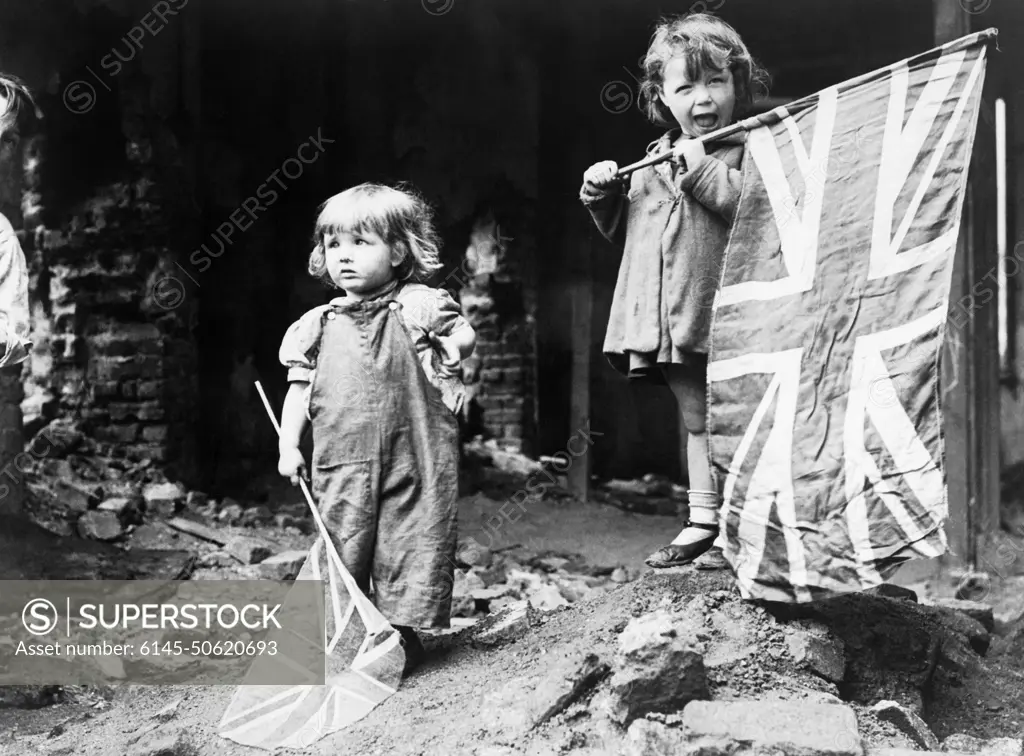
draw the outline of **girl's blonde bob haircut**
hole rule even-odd
[[[767,92],[768,74],[753,58],[739,34],[725,21],[706,13],[695,13],[662,20],[657,26],[643,62],[643,78],[639,95],[640,105],[650,121],[659,126],[671,128],[677,125],[670,111],[659,98],[663,88],[665,67],[673,58],[682,57],[686,62],[686,74],[690,80],[695,80],[708,70],[719,71],[728,68],[732,73],[736,97],[736,115],[742,118],[754,103],[755,89],[760,93]]]
[[[372,183],[364,183],[335,195],[321,205],[314,232],[314,246],[308,261],[308,273],[334,288],[338,288],[327,272],[324,243],[326,236],[342,232],[356,234],[370,232],[382,239],[401,261],[396,267],[396,277],[401,281],[424,283],[442,266],[439,260],[439,240],[433,226],[433,210],[420,194],[410,187],[403,185],[394,187]]]

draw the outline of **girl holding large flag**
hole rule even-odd
[[[586,171],[580,196],[603,236],[624,247],[604,348],[613,366],[632,379],[665,380],[678,401],[680,422],[689,433],[685,456],[689,477],[690,520],[676,538],[647,559],[648,565],[659,568],[687,564],[699,558],[698,565],[709,568],[725,566],[720,549],[711,550],[719,529],[720,494],[710,463],[706,419],[707,367],[713,301],[719,282],[730,225],[739,200],[745,133],[705,146],[696,139],[732,124],[752,104],[754,89],[767,78],[736,31],[724,21],[707,14],[693,14],[664,21],[656,28],[644,62],[645,76],[640,95],[650,121],[671,129],[648,148],[649,155],[673,150],[678,162],[665,162],[634,172],[628,189],[615,177],[619,166],[611,161],[598,162]]]

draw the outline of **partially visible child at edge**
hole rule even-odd
[[[309,273],[341,293],[328,304],[311,309],[289,328],[280,347],[280,360],[288,369],[289,388],[283,409],[279,472],[296,484],[306,465],[298,446],[309,421],[313,429],[312,479],[314,495],[339,556],[365,593],[373,583],[373,601],[385,618],[401,633],[409,671],[422,660],[423,648],[414,628],[447,628],[450,623],[458,482],[458,432],[456,416],[464,399],[464,388],[457,374],[461,362],[474,351],[475,333],[448,292],[422,284],[440,266],[430,207],[412,191],[365,183],[333,196],[321,208],[314,232],[315,247],[309,259]]]
[[[631,379],[665,381],[678,401],[680,424],[689,432],[685,455],[689,478],[689,521],[674,540],[647,558],[649,566],[661,568],[694,562],[707,569],[728,567],[719,547],[712,549],[719,531],[720,492],[710,462],[706,418],[707,368],[713,300],[718,286],[729,228],[738,203],[742,181],[740,167],[744,152],[744,134],[703,145],[697,139],[731,124],[752,105],[754,87],[765,84],[767,77],[753,59],[738,33],[724,21],[707,14],[694,14],[662,20],[654,33],[644,63],[645,76],[639,96],[649,121],[671,129],[648,148],[648,155],[672,151],[674,159],[633,173],[627,191],[616,175],[619,166],[610,161],[598,162],[586,171],[580,197],[604,236],[624,248],[603,350],[614,367]]]

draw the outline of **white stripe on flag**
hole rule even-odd
[[[815,114],[810,153],[806,151],[796,120],[788,115],[781,121],[788,132],[797,160],[797,172],[803,185],[798,203],[781,157],[777,137],[769,127],[761,127],[748,132],[747,149],[758,170],[776,222],[783,258],[788,275],[773,281],[746,281],[722,287],[716,299],[715,307],[728,306],[751,300],[769,300],[806,291],[812,287],[817,263],[820,226],[824,194],[821,186],[813,186],[812,176],[818,175],[819,166],[826,176],[837,109],[837,89],[833,86],[821,92],[820,102]]]
[[[389,695],[394,693],[398,689],[387,685],[380,681],[368,675],[360,669],[354,668],[350,671],[354,674],[359,676],[367,682],[376,686]]]
[[[974,63],[965,85],[939,139],[933,147],[927,163],[920,175],[918,185],[893,238],[889,238],[897,199],[908,179],[929,133],[940,106],[946,98],[965,57],[964,51],[940,58],[908,121],[906,128],[902,128],[905,106],[908,74],[904,68],[899,79],[894,76],[885,130],[876,199],[868,279],[892,275],[946,254],[955,242],[958,230],[958,223],[938,238],[907,252],[898,253],[928,189],[932,186],[935,173],[956,130],[980,74],[984,58],[983,48]]]
[[[776,405],[769,432],[754,470],[750,477],[742,508],[736,510],[739,517],[738,542],[748,545],[743,560],[736,566],[740,587],[752,583],[756,578],[764,552],[771,508],[774,502],[783,531],[793,586],[800,602],[811,599],[806,589],[808,578],[806,560],[798,526],[792,480],[793,439],[803,348],[796,348],[772,354],[756,353],[708,364],[708,381],[722,381],[750,374],[773,374],[772,379],[749,424],[731,462],[724,488],[724,511],[731,510],[736,482],[759,429],[773,401]]]

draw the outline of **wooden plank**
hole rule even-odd
[[[167,525],[176,530],[216,544],[222,546],[228,543],[229,538],[218,531],[196,522],[180,518],[173,518],[166,521]]]

